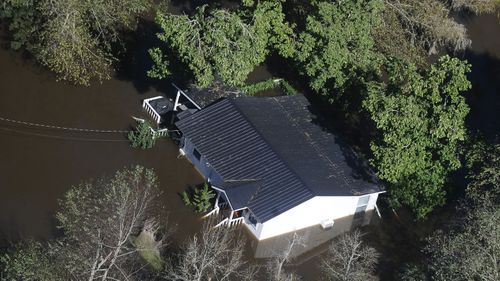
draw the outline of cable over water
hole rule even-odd
[[[109,130],[93,129],[81,128],[65,127],[52,125],[29,122],[11,119],[10,118],[0,117],[0,121],[2,121],[29,126],[37,127],[54,129],[70,131],[82,132],[103,133],[126,133],[131,132],[128,130]]]

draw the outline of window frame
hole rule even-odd
[[[199,161],[201,161],[201,157],[202,157],[201,153],[195,148],[193,148],[193,153],[192,153],[196,160],[197,159]]]

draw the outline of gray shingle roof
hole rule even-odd
[[[207,160],[224,181],[259,181],[258,187],[252,184],[252,197],[247,192],[236,200],[242,205],[247,201],[247,205],[260,220],[264,222],[316,196],[338,196],[361,195],[380,191],[376,179],[368,169],[365,163],[356,156],[353,151],[334,135],[323,129],[316,117],[311,111],[310,105],[303,95],[266,98],[248,97],[221,100],[189,116],[185,116],[175,124],[185,136],[191,140],[197,149]],[[232,187],[231,193],[235,196],[236,189]]]

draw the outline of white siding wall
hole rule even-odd
[[[194,156],[193,152],[195,148],[191,141],[187,138],[183,138],[183,146],[182,148],[186,155],[188,159],[195,167],[198,171],[206,180],[210,180],[212,183],[217,184],[221,182],[221,178],[210,165],[207,161],[203,155],[201,155],[200,161]]]
[[[265,239],[289,232],[293,232],[307,227],[319,224],[324,220],[329,219],[338,219],[355,214],[359,196],[343,196],[321,197],[317,196],[271,219],[263,224],[258,224],[256,230],[251,226],[247,226],[250,231],[260,240]],[[366,210],[373,210],[378,196],[378,194],[371,194]]]

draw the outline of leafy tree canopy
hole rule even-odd
[[[381,1],[377,0],[366,1],[362,0],[350,0],[348,1],[322,2],[317,3],[318,13],[307,17],[306,29],[300,36],[297,58],[300,62],[305,73],[310,78],[310,84],[313,89],[323,93],[342,88],[350,79],[378,69],[381,59],[374,49],[374,41],[372,37],[372,30],[381,23],[380,13],[383,6]]]
[[[230,11],[223,9],[216,9],[210,10],[206,5],[199,8],[194,16],[165,14],[161,12],[157,13],[156,21],[163,31],[157,37],[166,44],[165,49],[172,51],[186,64],[193,75],[197,85],[201,87],[208,87],[214,80],[216,75],[220,76],[224,82],[230,85],[243,85],[248,75],[255,67],[263,62],[270,51],[275,49],[285,56],[290,56],[293,52],[292,44],[290,43],[292,31],[291,27],[285,22],[280,1],[260,1],[254,5],[251,1],[247,5],[254,6],[252,12],[238,11]],[[155,65],[147,74],[152,77],[163,78],[170,74],[168,67],[169,63],[164,48],[151,48],[150,53]]]
[[[115,59],[111,45],[120,41],[120,33],[124,30],[134,29],[137,16],[150,7],[150,0],[111,0],[107,1],[93,0],[42,0],[38,1],[28,0],[6,0],[0,6],[0,18],[7,19],[12,36],[11,46],[15,49],[24,48],[28,51],[41,63],[57,74],[57,78],[77,84],[87,85],[94,79],[101,81],[109,78],[112,65]]]
[[[500,205],[500,144],[489,145],[483,142],[479,141],[472,146],[468,152],[467,157],[467,165],[470,170],[469,177],[471,181],[468,186],[467,189],[468,196],[476,200],[484,200],[494,202]]]
[[[454,219],[447,229],[438,231],[426,240],[426,245],[423,250],[426,258],[421,265],[408,265],[401,273],[398,280],[411,281],[424,281],[428,280],[443,281],[460,281],[473,280],[490,281],[499,280],[500,276],[499,262],[500,258],[500,228],[498,224],[500,217],[500,210],[497,205],[485,204],[473,205],[463,209],[465,215]]]
[[[3,280],[31,280],[50,281],[59,279],[57,273],[58,269],[56,265],[54,265],[50,258],[50,255],[41,243],[29,240],[24,242],[23,242],[10,251],[1,255],[0,256],[0,275]]]
[[[158,137],[152,128],[151,124],[147,121],[138,123],[134,131],[130,131],[127,137],[129,139],[131,146],[135,148],[148,149],[153,147]]]
[[[460,167],[459,157],[460,153],[459,144],[465,139],[467,134],[464,121],[469,109],[461,92],[470,89],[471,85],[465,74],[470,71],[470,65],[458,59],[445,56],[425,71],[419,71],[415,65],[393,61],[387,68],[389,79],[388,83],[371,83],[364,105],[381,134],[380,139],[372,143],[371,147],[374,155],[373,163],[378,170],[379,177],[390,183],[389,191],[395,205],[404,204],[411,208],[418,218],[422,218],[436,206],[443,203],[445,193],[443,189],[448,173]]]

